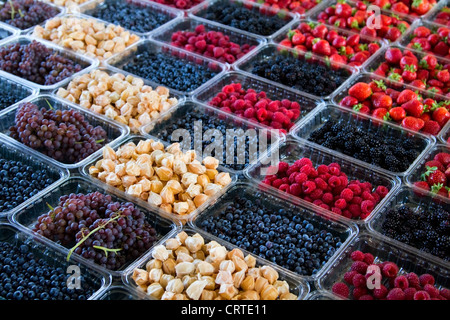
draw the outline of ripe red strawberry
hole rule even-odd
[[[423,127],[425,123],[424,122],[422,119],[410,116],[408,116],[404,118],[401,123],[401,126],[407,129],[414,131],[420,131]]]
[[[349,95],[355,98],[359,101],[363,101],[370,97],[372,94],[372,90],[370,86],[366,83],[360,82],[358,82],[351,87],[348,92]]]
[[[377,33],[375,29],[371,29],[366,26],[362,28],[360,32],[360,35],[365,36],[372,37],[370,38],[375,38],[377,37]]]
[[[429,121],[425,121],[425,124],[422,130],[423,133],[427,133],[435,136],[436,135],[440,133],[441,127],[438,122],[431,120],[427,120]]]
[[[450,153],[443,152],[439,152],[441,153],[436,154],[433,159],[440,162],[441,163],[445,166],[449,166],[447,165],[450,164]]]
[[[444,107],[440,107],[433,111],[432,115],[432,119],[439,123],[439,125],[444,126],[450,118],[450,112]]]
[[[377,108],[372,112],[372,116],[375,118],[383,120],[390,120],[389,113],[387,109],[383,108]]]
[[[402,32],[396,27],[390,27],[387,31],[384,37],[392,42],[396,41],[400,36],[401,38]]]
[[[441,41],[434,46],[433,51],[436,54],[442,56],[446,56],[448,53],[449,48],[447,44],[445,42]]]
[[[417,98],[417,94],[413,91],[409,89],[404,89],[406,90],[401,91],[397,99],[396,100],[397,104],[401,105],[409,101]]]
[[[444,69],[445,70],[439,70],[436,74],[437,79],[441,82],[445,83],[450,81],[450,72],[448,70]],[[447,51],[448,53],[448,50]]]
[[[306,37],[301,33],[295,33],[292,37],[291,42],[292,40],[293,45],[300,45],[304,43],[306,39]]]
[[[372,90],[372,92],[383,92],[388,89],[387,88],[383,80],[372,80],[369,84],[369,85]]]
[[[328,41],[317,38],[313,40],[313,42],[312,51],[317,54],[322,55],[329,56],[331,53],[330,45],[328,42]]]
[[[339,103],[339,105],[346,107],[351,108],[355,105],[358,104],[358,100],[356,98],[349,95],[350,96],[345,96]]]
[[[431,7],[429,1],[427,0],[413,0],[411,6],[411,10],[420,16],[423,15],[429,11]]]
[[[414,36],[421,38],[425,38],[429,36],[431,34],[431,30],[428,28],[424,26],[418,26],[413,32]]]
[[[436,57],[433,55],[427,54],[429,55],[424,56],[420,61],[419,66],[425,69],[429,70],[433,70],[435,69],[437,64],[438,64]]]
[[[390,64],[397,65],[400,61],[403,56],[403,55],[400,49],[398,48],[390,48],[386,50],[385,55],[385,60]]]
[[[347,18],[351,16],[352,14],[352,8],[349,4],[345,3],[337,3],[335,9],[335,15],[336,15],[341,18]]]
[[[445,167],[444,166],[440,161],[436,160],[432,159],[434,160],[427,161],[424,166],[427,167],[437,167],[438,169],[439,170],[443,172],[445,171]]]
[[[426,181],[417,181],[416,183],[415,181],[413,185],[418,188],[428,190],[426,191],[430,191],[430,187]],[[420,193],[417,195],[421,195]]]
[[[354,47],[358,45],[360,41],[360,38],[359,34],[356,34],[349,36],[346,41],[346,44],[352,47]]]
[[[409,85],[416,87],[420,89],[426,89],[426,85],[425,81],[417,79],[409,83]]]
[[[422,103],[416,99],[412,100],[411,100],[401,105],[402,108],[404,108],[408,115],[411,116],[418,118],[421,116],[424,110],[424,107]]]
[[[390,110],[389,109],[389,114],[392,120],[399,122],[403,120],[406,116],[406,112],[404,108],[400,107],[395,107]]]
[[[414,56],[408,56],[406,55],[401,58],[399,63],[401,69],[404,69],[408,67],[408,70],[415,71],[417,71],[418,67],[418,59]]]
[[[381,93],[374,93],[371,98],[371,101],[374,107],[377,108],[384,108],[389,110],[392,106],[393,101],[391,97],[389,95],[379,92]]]
[[[407,5],[402,2],[396,2],[398,3],[394,3],[391,7],[390,10],[395,12],[398,13],[405,14],[409,14],[409,7]]]
[[[314,27],[314,28],[311,32],[314,37],[317,38],[324,39],[326,35],[328,32],[328,28],[323,24],[319,24]]]
[[[387,88],[385,91],[385,93],[389,95],[392,98],[393,102],[397,101],[398,97],[400,93],[400,92],[396,90],[391,88]]]
[[[426,172],[421,175],[422,179],[422,180],[426,181],[429,185],[430,186],[442,184],[442,185],[446,185],[447,179],[444,172],[440,171],[437,167],[428,167],[428,166],[424,168],[426,168]]]

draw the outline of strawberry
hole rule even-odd
[[[335,38],[339,36],[338,32],[335,30],[330,30],[327,35],[326,38],[326,40],[331,43],[332,43]]]
[[[405,81],[410,82],[414,81],[417,77],[417,73],[413,70],[415,69],[408,68],[405,68],[401,74],[402,77]]]
[[[427,0],[413,0],[411,6],[411,10],[420,16],[423,15],[429,11],[431,7],[429,1]]]
[[[426,181],[417,181],[416,183],[415,181],[413,185],[418,188],[428,190],[426,191],[430,191],[430,187]]]
[[[414,117],[419,118],[422,114],[424,110],[424,107],[422,103],[416,99],[414,99],[402,104],[401,107],[404,108],[408,115]]]
[[[427,40],[431,46],[435,46],[440,40],[440,39],[439,35],[435,34],[430,34],[427,38]]]
[[[387,88],[385,91],[385,93],[389,95],[392,98],[393,102],[397,101],[398,97],[400,93],[400,92],[392,88]]]
[[[450,81],[450,72],[448,70],[444,69],[445,70],[439,70],[436,74],[437,79],[441,82],[445,83]],[[448,50],[447,51],[448,53]]]
[[[414,131],[419,131],[423,128],[424,124],[424,122],[422,119],[410,116],[408,116],[404,118],[401,123],[401,126],[407,129]]]
[[[446,185],[447,179],[444,172],[440,171],[437,167],[432,167],[426,166],[426,172],[421,175],[422,180],[427,182],[430,186],[442,184],[442,185]]]
[[[401,58],[399,63],[402,70],[405,69],[407,69],[413,71],[417,71],[418,67],[418,59],[414,56],[406,56],[406,55]]]
[[[425,121],[425,124],[422,130],[423,133],[427,133],[435,136],[436,135],[440,133],[441,127],[438,122],[431,120],[427,121]]]
[[[396,27],[390,27],[387,31],[384,37],[392,42],[396,41],[400,36],[401,38],[402,32]]]
[[[372,92],[382,92],[386,90],[387,90],[387,88],[383,80],[372,80],[369,84],[369,85],[372,90]]]
[[[331,52],[330,47],[330,43],[329,45],[328,41],[317,38],[313,40],[313,42],[312,51],[317,54],[322,55],[329,56]]]
[[[413,91],[409,89],[406,89],[402,91],[401,92],[396,100],[397,104],[401,105],[409,101],[417,98],[417,94]]]
[[[359,34],[355,34],[350,36],[349,36],[346,41],[347,45],[352,46],[350,47],[354,47],[359,44],[360,40],[360,38]]]
[[[384,108],[389,110],[392,106],[393,101],[391,97],[389,95],[379,92],[381,93],[374,93],[371,98],[371,101],[374,107],[377,108]]]
[[[291,40],[294,46],[295,45],[300,45],[304,43],[306,39],[306,37],[301,33],[297,33],[293,35]]]
[[[429,36],[431,34],[431,30],[428,28],[424,26],[418,26],[413,32],[414,36],[421,38],[425,38]]]
[[[328,28],[323,24],[318,24],[317,27],[316,25],[312,31],[312,35],[316,38],[324,39],[326,35],[328,32]]]
[[[420,61],[419,66],[425,69],[430,70],[434,70],[437,64],[438,64],[437,61],[436,57],[433,55],[427,54],[427,55],[423,57]]]
[[[390,118],[388,110],[384,108],[377,108],[372,112],[372,116],[375,118],[383,120],[390,120]]]
[[[380,49],[380,45],[377,43],[373,42],[368,45],[368,50],[370,54],[371,55],[372,55]]]
[[[450,164],[450,153],[443,152],[439,152],[441,153],[436,154],[433,159],[440,162],[441,163],[445,166],[449,166],[447,165]]]
[[[334,38],[332,42],[332,46],[336,48],[340,48],[340,47],[348,45],[346,39],[342,36],[338,36]]]
[[[427,161],[424,166],[427,167],[437,167],[438,169],[439,170],[443,172],[445,171],[445,167],[444,166],[440,161],[436,160],[429,160],[431,161]]]
[[[360,104],[354,105],[352,109],[355,111],[365,114],[369,114],[370,112],[370,108],[367,106],[363,104],[359,103]]]
[[[385,60],[390,64],[397,65],[400,61],[402,59],[403,55],[400,49],[398,48],[390,48],[386,50],[385,55]]]
[[[426,89],[426,85],[424,81],[422,80],[416,79],[409,83],[409,85],[416,87],[420,89]]]
[[[358,100],[356,98],[349,95],[347,96],[345,96],[339,103],[339,105],[346,107],[351,108],[355,105],[358,104]]]
[[[439,123],[439,124],[441,127],[445,125],[450,118],[450,112],[444,107],[440,107],[436,109],[435,109],[432,114],[432,119]]]
[[[398,3],[394,3],[391,7],[390,10],[396,12],[396,13],[405,14],[409,14],[409,7],[405,4],[402,2],[396,2]]]
[[[355,98],[359,101],[363,101],[370,97],[372,94],[372,90],[370,86],[366,83],[360,82],[358,82],[351,87],[348,92],[349,95]]]
[[[341,18],[347,18],[351,16],[352,14],[352,8],[349,4],[345,3],[337,3],[335,7],[335,15],[336,15]]]
[[[449,180],[450,182],[450,167],[445,170],[445,174],[448,182]],[[449,191],[450,193],[450,190]]]
[[[378,37],[377,36],[377,33],[375,29],[371,29],[366,26],[362,28],[360,32],[360,35],[369,37],[374,38]]]
[[[329,63],[334,70],[341,68],[342,64],[345,64],[346,62],[342,56],[338,54],[332,54],[329,58]]]
[[[444,56],[448,54],[449,48],[447,44],[445,42],[441,41],[434,46],[433,51],[436,55]]]
[[[399,122],[403,120],[406,116],[406,110],[401,107],[395,107],[390,110],[389,111],[389,112],[391,119],[397,122]]]

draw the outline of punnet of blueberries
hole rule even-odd
[[[329,259],[333,256],[337,249],[341,247],[347,236],[339,227],[327,226],[325,221],[320,224],[307,218],[303,218],[306,214],[306,210],[292,205],[288,207],[279,200],[257,190],[239,190],[227,195],[221,201],[212,214],[206,213],[194,222],[197,226],[212,234],[241,248],[247,250],[280,266],[304,276],[310,276],[316,274]]]
[[[202,13],[198,14],[203,18],[223,24],[252,33],[264,36],[268,36],[274,33],[283,27],[288,22],[275,15],[264,14],[255,9],[246,8],[242,4],[231,2],[226,0],[224,1],[217,2],[210,6]]]
[[[43,254],[34,250],[32,245],[27,243],[14,244],[0,240],[0,298],[11,300],[86,300],[96,292],[100,287],[100,283],[92,283],[96,281],[85,274],[80,275],[80,289],[70,289],[67,285],[68,278],[70,274],[66,273],[66,269],[62,267],[62,263],[58,265],[56,262],[44,257]]]
[[[19,85],[15,83],[2,78],[0,78],[0,111],[1,111],[9,107],[23,99],[30,96],[30,91]]]
[[[268,58],[252,61],[248,72],[267,79],[293,88],[302,91],[318,96],[326,96],[332,93],[343,84],[345,80],[349,78],[351,74],[349,70],[342,68],[336,70],[316,62],[306,60],[287,55],[287,54],[276,52],[271,52]]]
[[[144,33],[149,32],[159,27],[172,19],[168,14],[156,11],[154,7],[130,0],[108,0],[103,2],[93,9],[84,13],[125,28],[135,32]]]
[[[361,125],[342,118],[338,120],[334,119],[327,120],[322,126],[311,132],[308,140],[321,145],[327,148],[338,151],[355,158],[364,161],[392,172],[403,172],[407,170],[425,147],[423,142],[419,142],[412,137],[402,136],[381,132],[375,128],[365,128]]]
[[[37,25],[55,16],[60,13],[60,10],[53,6],[43,1],[35,0],[8,0],[1,4],[0,5],[0,20],[14,27],[24,30]]]
[[[19,160],[11,160],[7,155],[0,155],[0,212],[12,210],[25,201],[37,194],[41,191],[55,182],[53,175],[43,169],[39,169],[34,166],[28,165]]]
[[[217,73],[202,65],[187,61],[170,54],[159,52],[156,53],[146,50],[135,55],[132,60],[125,64],[123,68],[126,71],[146,79],[151,80],[159,84],[164,85],[179,91],[188,92],[193,91],[214,77]]]

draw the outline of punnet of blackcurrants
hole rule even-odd
[[[42,23],[46,20],[51,18],[59,14],[61,10],[54,6],[43,1],[35,0],[8,0],[1,4],[0,5],[0,21],[4,22],[12,26],[23,30],[28,29]]]

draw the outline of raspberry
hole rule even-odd
[[[394,278],[397,274],[399,270],[398,266],[395,263],[391,262],[386,262],[381,270],[383,275],[389,278]]]
[[[293,173],[299,173],[298,170],[299,172],[299,168],[297,166],[293,165],[291,166],[290,166],[286,172],[286,175],[290,176]]]
[[[272,120],[278,122],[282,124],[285,123],[286,119],[286,117],[283,113],[279,112],[274,112]],[[287,120],[290,122],[288,118]]]
[[[233,104],[234,109],[239,110],[240,110],[244,109],[245,103],[245,101],[241,99],[237,99]]]
[[[299,184],[302,184],[308,180],[308,178],[306,174],[302,173],[298,173],[295,178],[295,182]]]
[[[321,189],[317,189],[316,187],[316,189],[312,191],[309,195],[312,199],[316,200],[317,199],[321,199],[323,194],[323,191]],[[322,199],[321,202],[322,203],[323,203]]]
[[[381,198],[383,198],[389,193],[389,189],[387,187],[383,186],[378,186],[375,191]]]
[[[257,119],[262,122],[263,121],[267,118],[267,110],[262,108],[257,110],[256,115]]]
[[[356,218],[360,216],[361,214],[361,209],[359,205],[355,204],[350,204],[348,208],[348,209],[351,213],[353,218]]]
[[[364,255],[364,259],[363,261],[368,264],[370,265],[373,264],[374,260],[374,256],[370,253],[365,253]]]
[[[272,182],[272,186],[276,188],[279,188],[283,183],[282,179],[277,179]]]
[[[313,167],[313,165],[312,161],[308,158],[302,158],[298,160],[293,163],[298,166],[300,168],[301,168],[306,165],[311,166],[309,167]]]
[[[428,293],[428,292],[421,290],[422,291],[417,291],[414,295],[414,300],[431,300],[431,298],[429,294]]]
[[[335,283],[332,288],[332,292],[337,295],[346,298],[348,298],[350,292],[349,288],[346,284],[342,282],[337,282],[339,283]]]
[[[445,288],[441,288],[443,289],[440,289],[440,295],[445,298],[445,299],[450,300],[450,290]]]
[[[257,96],[255,92],[250,92],[252,91],[248,90],[246,95],[244,97],[245,100],[250,101],[254,103],[258,102],[257,101]]]
[[[286,172],[289,168],[289,164],[286,162],[279,162],[278,167],[278,172],[282,173]]]
[[[335,207],[336,207],[342,210],[346,208],[347,207],[347,203],[344,199],[340,199],[338,200],[334,203]]]
[[[427,284],[433,285],[435,284],[435,280],[433,276],[429,274],[422,274],[419,278],[420,285],[423,287]]]
[[[323,203],[319,206],[322,208],[328,210],[330,210],[330,207],[326,204]]]
[[[306,194],[310,194],[312,192],[316,189],[316,184],[312,181],[307,181],[302,184],[303,193],[304,192]]]
[[[194,30],[195,30],[195,33],[200,34],[205,32],[205,26],[203,25],[199,25],[197,26],[196,26]]]
[[[348,179],[346,175],[342,173],[341,174],[339,177],[339,178],[341,181],[341,186],[345,188],[346,187],[348,186]]]
[[[404,276],[397,276],[394,281],[394,286],[403,290],[409,287],[409,283],[406,277]]]
[[[439,290],[432,285],[430,284],[426,284],[423,288],[430,296],[431,298],[435,298],[439,296]]]
[[[395,289],[390,290],[388,294],[387,295],[387,300],[405,300],[405,294],[402,289],[398,288],[393,288]]]
[[[374,199],[373,203],[374,202],[375,203],[379,203],[381,199],[380,195],[379,195],[375,192],[374,192],[371,194]]]
[[[196,41],[195,43],[195,47],[202,51],[204,51],[206,49],[206,45],[207,45],[205,40],[199,40],[201,41]]]
[[[268,104],[266,100],[261,100],[257,102],[254,105],[254,106],[256,109],[260,109],[262,108],[267,110],[268,111],[273,111],[268,108],[267,109]],[[249,102],[251,103],[250,100]]]
[[[289,193],[295,196],[299,196],[302,192],[302,186],[300,184],[294,183],[289,187]]]
[[[300,110],[301,107],[299,103],[295,101],[291,102],[291,103],[289,107],[290,109],[299,110]]]
[[[339,168],[335,166],[330,167],[329,165],[329,173],[335,176],[339,176],[340,172],[341,173]]]
[[[295,183],[295,177],[300,173],[296,172],[293,172],[289,174],[289,169],[288,170],[286,173],[288,175],[289,175],[289,182],[292,183],[290,184]]]
[[[300,172],[306,174],[308,177],[311,172],[313,168],[312,166],[308,165],[302,165],[304,166],[299,166],[300,168]]]
[[[417,291],[418,290],[412,287],[407,287],[409,288],[404,289],[405,296],[405,300],[412,300],[414,299],[414,295]]]
[[[366,201],[362,201],[361,206],[361,210],[363,214],[370,214],[374,208],[374,202],[369,200],[364,200]]]
[[[354,204],[361,205],[361,204],[363,200],[361,197],[357,196],[356,196],[352,199],[351,203]]]
[[[329,170],[327,165],[321,164],[323,165],[319,165],[317,168],[317,170],[319,174],[323,174],[328,173]]]
[[[351,212],[347,209],[346,209],[342,211],[342,216],[347,218],[350,219],[352,218],[352,216]]]
[[[280,191],[288,192],[290,186],[288,185],[290,184],[282,184],[279,188]]]
[[[254,117],[256,113],[254,108],[249,108],[245,110],[244,113],[244,117],[249,118],[249,119]]]
[[[365,287],[366,285],[366,279],[364,275],[357,273],[353,278],[352,282],[353,286],[358,287]]]
[[[338,208],[334,207],[331,209],[332,212],[338,215],[342,215],[342,210]]]
[[[339,177],[335,176],[331,176],[328,180],[328,183],[331,188],[335,188],[340,186],[341,184],[341,179],[340,181]]]
[[[365,262],[360,261],[356,261],[352,263],[351,267],[351,271],[355,271],[361,274],[365,274],[367,270],[368,266]]]
[[[374,201],[375,200],[371,193],[372,192],[365,190],[367,191],[363,191],[362,196],[363,199],[366,200]]]
[[[363,261],[365,255],[362,251],[356,250],[351,253],[350,258],[354,261]]]
[[[320,190],[324,190],[326,189],[328,185],[323,179],[319,178],[315,178],[314,181],[316,184],[317,188],[322,189]]]
[[[267,109],[273,112],[275,112],[279,110],[281,104],[280,101],[276,100],[277,101],[271,101],[271,102],[267,104]]]
[[[283,127],[281,123],[274,121],[272,121],[270,122],[270,127],[274,129],[282,129]],[[263,122],[263,124],[268,125],[269,125],[269,124],[267,124]]]
[[[376,289],[373,290],[373,294],[374,298],[378,299],[382,299],[386,298],[387,294],[388,294],[388,290],[384,285],[380,284],[380,288]]]
[[[417,274],[412,272],[405,275],[408,280],[410,288],[411,287],[413,287],[417,289],[421,289],[419,278]]]
[[[357,300],[361,297],[369,293],[366,287],[359,286],[361,287],[355,287],[352,292],[353,298]]]
[[[317,199],[316,198],[313,202],[313,204],[319,206],[323,204],[323,202],[321,200]]]
[[[374,297],[372,295],[368,294],[362,296],[357,300],[374,300]]]
[[[340,196],[347,202],[350,202],[353,198],[354,194],[353,196],[353,191],[351,189],[347,188],[346,188],[341,192]]]
[[[324,193],[322,197],[322,201],[327,204],[331,204],[333,201],[333,195],[331,193],[327,192],[328,193]]]
[[[361,193],[362,191],[360,186],[356,184],[350,184],[349,183],[348,188],[353,191],[354,196],[358,196],[362,194]]]

